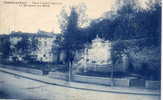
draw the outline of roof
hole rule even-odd
[[[12,33],[8,35],[11,37],[38,37],[51,38],[58,36],[58,34],[50,33],[46,34],[48,33],[34,33],[20,32],[12,32]]]

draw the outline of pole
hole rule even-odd
[[[69,77],[68,80],[70,83],[71,79],[71,66],[69,61],[68,63],[68,69],[69,67],[68,74],[69,72],[68,77]]]
[[[69,70],[68,69],[69,73],[68,71],[69,75],[68,74],[69,77],[69,81],[73,80],[72,79],[72,70],[73,60],[72,59],[73,55],[71,54],[70,53],[68,60],[69,58],[68,62],[68,66]]]
[[[111,86],[114,86],[114,63],[112,66],[111,76],[112,82]]]

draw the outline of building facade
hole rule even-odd
[[[23,33],[22,34],[18,33],[11,33],[13,34],[9,35],[9,39],[11,52],[10,51],[9,61],[30,62],[26,60],[32,60],[37,62],[41,62],[50,63],[57,62],[57,53],[55,53],[57,49],[53,49],[57,47],[57,45],[55,41],[57,39],[57,35],[53,34],[46,34],[40,33],[42,34]]]

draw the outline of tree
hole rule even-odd
[[[25,61],[27,59],[30,52],[31,47],[30,49],[31,46],[30,45],[30,41],[29,41],[27,36],[22,36],[21,42],[20,40],[15,46],[16,50],[16,51],[18,54],[16,55],[20,55],[23,59]]]
[[[1,42],[0,50],[2,53],[2,57],[3,59],[2,60],[4,61],[8,59],[12,51],[11,52],[10,44],[11,44],[9,40],[9,36],[3,36],[5,37],[1,38],[2,39]]]
[[[63,24],[62,27],[62,29],[64,34],[63,37],[64,37],[63,44],[63,48],[65,52],[66,57],[65,61],[67,66],[67,69],[69,69],[69,81],[71,80],[72,72],[72,65],[75,54],[74,53],[77,48],[78,50],[79,45],[78,47],[79,44],[78,43],[79,40],[76,40],[80,37],[78,33],[79,33],[78,26],[78,15],[75,8],[71,8],[71,11],[70,16],[66,17],[65,15],[67,14],[64,14],[64,16],[67,21],[65,24],[67,23],[66,28]]]
[[[102,38],[106,40],[116,41],[137,39],[146,38],[152,38],[151,41],[145,41],[144,46],[149,44],[151,45],[155,45],[160,46],[161,26],[161,6],[156,4],[149,10],[139,9],[137,7],[135,3],[136,2],[130,2],[121,6],[118,10],[116,15],[112,16],[116,18],[100,18],[92,21],[90,25],[86,28],[82,29],[78,27],[78,19],[79,15],[74,7],[71,10],[70,17],[65,14],[63,14],[66,20],[66,24],[65,22],[63,26],[64,40],[64,47],[67,57],[66,62],[71,62],[70,60],[71,56],[73,59],[73,52],[81,48],[84,43],[87,43],[92,41],[97,35]],[[112,52],[115,51],[119,51],[119,53],[125,49],[125,48],[120,45],[118,45],[118,46],[114,48]],[[112,58],[116,61],[115,59],[118,59],[118,54],[114,53],[116,54],[111,54],[115,57]],[[120,50],[114,50],[118,48],[123,48]],[[141,49],[141,45],[136,45]]]
[[[121,40],[117,40],[117,41],[113,43],[111,51],[112,67],[111,77],[112,79],[112,83],[113,81],[112,85],[114,86],[114,72],[116,67],[116,63],[120,60],[122,59],[122,55],[125,54],[126,54],[127,48],[127,44],[126,44]]]
[[[152,44],[156,42],[156,44],[160,42],[161,28],[160,29],[161,23],[161,6],[158,4],[154,4],[151,9],[148,10],[144,9],[140,9],[136,8],[136,6],[134,2],[133,4],[131,0],[131,3],[126,3],[119,8],[116,15],[113,16],[111,16],[115,18],[100,18],[96,20],[93,20],[87,30],[88,30],[89,40],[91,40],[95,38],[96,36],[97,35],[107,40],[115,41],[119,39],[125,40],[127,39],[146,38],[152,38],[155,40],[150,42],[152,42]]]

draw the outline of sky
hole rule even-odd
[[[12,31],[32,32],[36,32],[39,30],[43,30],[49,32],[59,33],[61,32],[59,21],[58,21],[60,17],[58,17],[63,9],[64,8],[67,13],[71,12],[69,8],[73,6],[77,7],[80,5],[85,4],[86,10],[86,14],[88,19],[96,19],[102,16],[105,12],[109,11],[113,11],[117,9],[117,3],[121,3],[116,0],[0,0],[0,34],[8,34]],[[42,3],[51,2],[52,4],[48,7],[35,7],[23,6],[18,3],[5,3],[8,2],[19,2],[19,1],[23,2],[24,1],[28,2],[28,5],[35,1],[37,4],[37,1],[41,2]],[[148,8],[148,6],[156,1],[156,0],[136,0],[138,5],[142,8]],[[126,0],[122,0],[120,1],[124,1]]]

